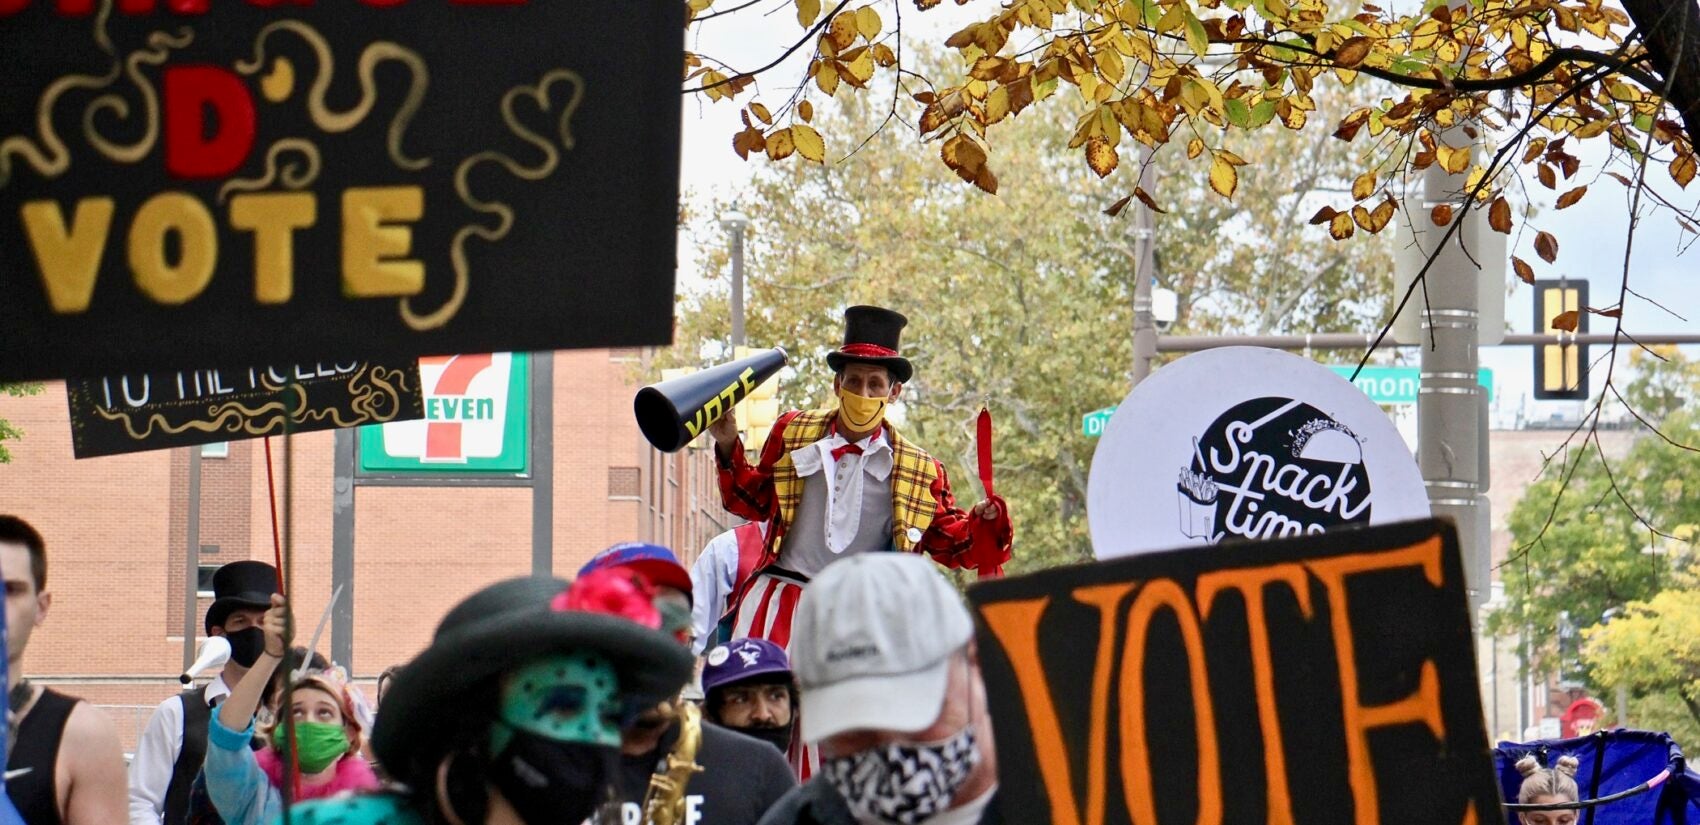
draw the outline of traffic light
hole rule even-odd
[[[756,451],[761,449],[779,414],[779,403],[777,399],[778,376],[776,376],[761,384],[733,408],[733,414],[747,450]],[[699,370],[693,366],[661,370],[663,382],[695,373]],[[736,361],[763,350],[737,346],[734,355]],[[703,442],[692,442],[699,446]]]
[[[1590,396],[1587,376],[1587,346],[1579,344],[1568,343],[1537,346],[1534,353],[1535,384],[1534,397],[1538,400],[1585,400]],[[1556,280],[1536,280],[1534,284],[1534,328],[1546,334],[1579,334],[1588,332],[1588,286],[1586,281]],[[1554,320],[1566,313],[1575,313],[1577,325],[1573,331],[1560,330],[1553,325]]]
[[[734,408],[739,430],[743,433],[745,445],[749,449],[759,451],[779,414],[777,395],[778,378],[776,376],[759,386]],[[734,358],[743,358],[752,351],[746,347],[737,347]]]

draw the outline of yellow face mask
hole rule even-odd
[[[860,396],[840,387],[838,394],[841,405],[839,415],[841,423],[847,428],[855,432],[869,432],[879,427],[883,420],[888,399],[876,399]]]

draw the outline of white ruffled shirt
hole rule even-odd
[[[832,555],[843,555],[857,535],[862,521],[865,479],[870,477],[883,483],[890,477],[894,463],[894,453],[882,427],[856,444],[862,449],[862,454],[846,453],[835,462],[832,457],[833,450],[851,443],[836,431],[820,440],[794,451],[790,455],[798,477],[802,479],[818,475],[825,484],[828,518],[824,519],[824,545]]]

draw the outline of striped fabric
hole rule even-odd
[[[732,638],[763,638],[783,648],[790,656],[792,636],[792,620],[805,583],[800,577],[793,579],[780,571],[759,573],[738,610]],[[801,782],[807,782],[818,769],[819,759],[817,749],[801,743],[801,738],[797,737],[786,755]]]

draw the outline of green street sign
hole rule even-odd
[[[1084,414],[1082,418],[1082,426],[1083,434],[1088,437],[1097,437],[1101,436],[1111,417],[1116,410],[1116,405]]]
[[[1355,380],[1351,379],[1356,365],[1328,365],[1330,369],[1343,378],[1350,380],[1374,402],[1381,405],[1414,405],[1417,401],[1420,384],[1420,368],[1415,366],[1385,366],[1377,365],[1365,366]],[[1492,369],[1478,369],[1478,381],[1487,391],[1489,400],[1492,401],[1493,385]]]
[[[420,373],[424,394],[425,419],[361,428],[359,435],[359,471],[363,474],[414,476],[524,475],[528,470],[530,393],[528,356],[522,352],[430,357],[420,359]]]

